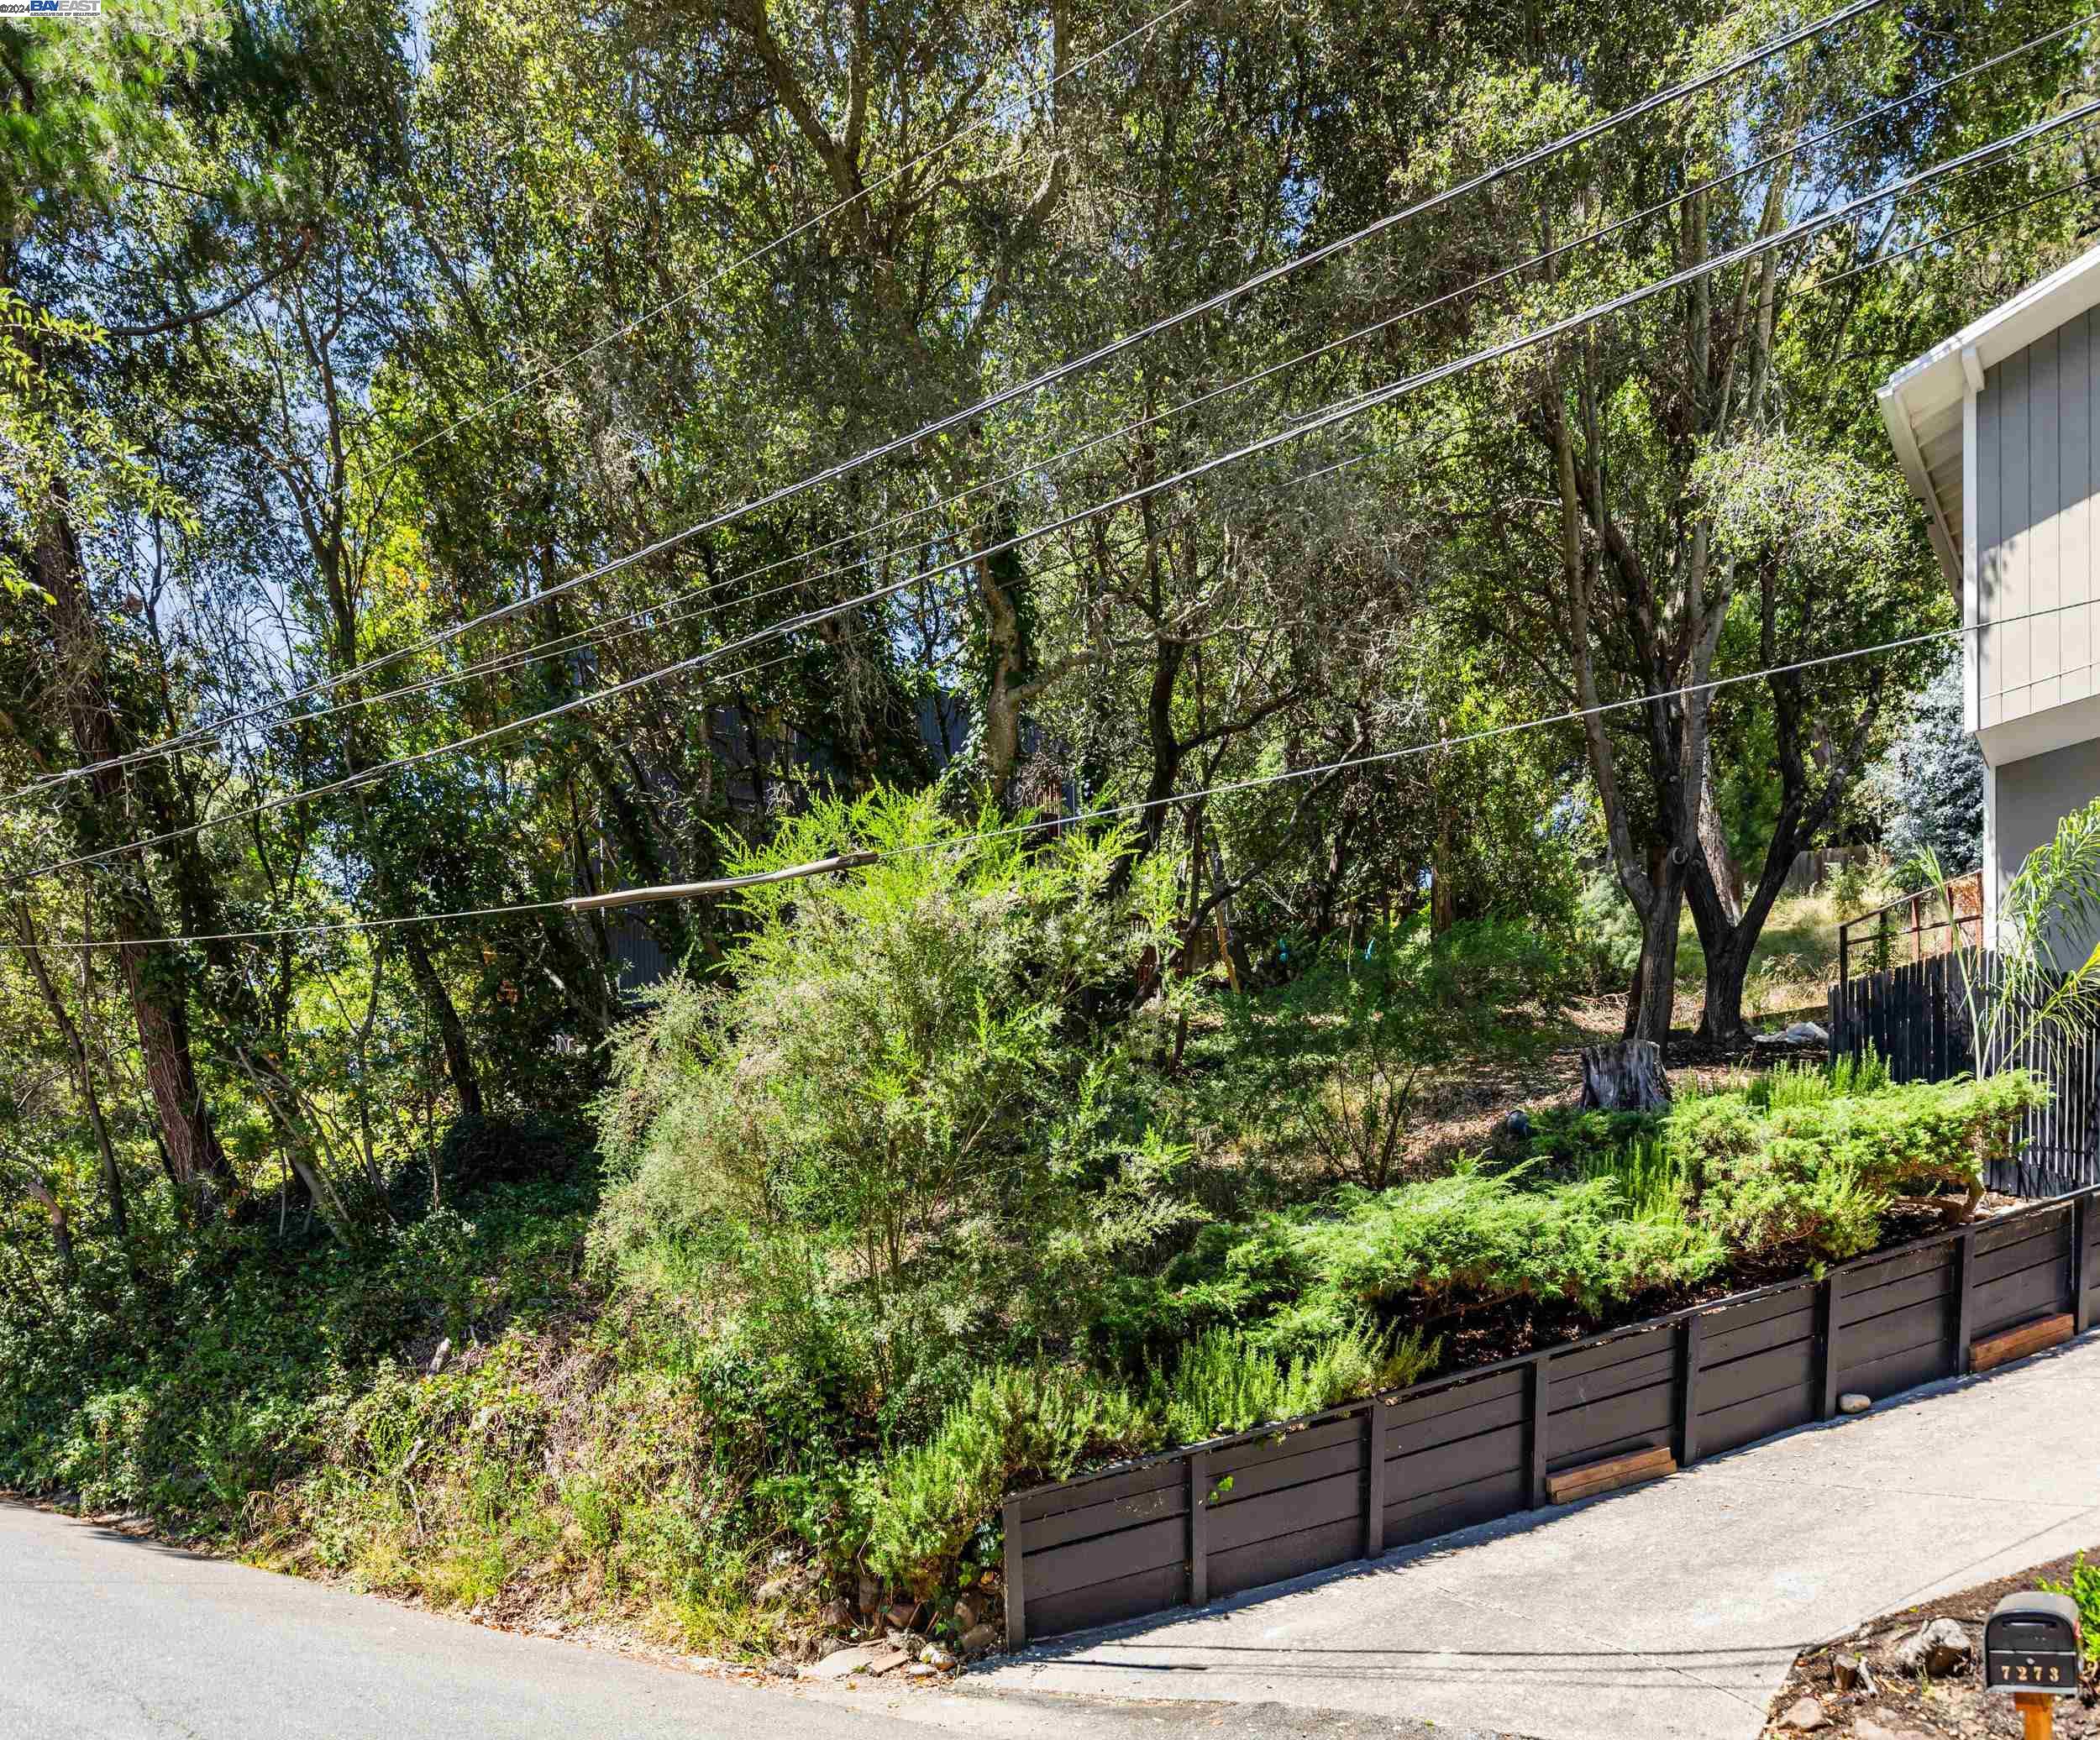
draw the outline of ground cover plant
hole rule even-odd
[[[279,1244],[265,1203],[200,1242],[150,1221],[138,1279],[100,1245],[86,1261],[18,1260],[0,1300],[0,1481],[102,1510],[137,1511],[266,1561],[492,1616],[634,1623],[685,1646],[737,1654],[806,1647],[869,1622],[869,1602],[917,1601],[958,1641],[999,1573],[1001,1496],[1111,1460],[1308,1412],[1496,1354],[1515,1336],[1572,1334],[1770,1273],[1871,1249],[1902,1198],[1964,1213],[1983,1158],[2040,1091],[2023,1075],[1898,1088],[1875,1066],[1783,1069],[1633,1119],[1535,1107],[1528,1140],[1432,1161],[1394,1140],[1445,1063],[1479,1051],[1516,1057],[1553,1035],[1567,957],[1506,925],[1402,925],[1321,953],[1287,983],[1239,996],[1200,979],[1132,980],[1127,961],[1170,944],[1171,883],[1127,865],[1128,836],[989,836],[928,802],[884,796],[815,807],[746,870],[874,846],[889,856],[851,876],[755,890],[744,937],[715,974],[673,978],[622,1030],[589,1124],[465,1124],[390,1187],[383,1227],[348,1248],[315,1220],[302,1245]]]

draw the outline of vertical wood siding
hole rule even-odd
[[[2093,495],[2100,486],[2096,464],[2095,408],[2100,352],[2096,311],[2089,311],[1987,370],[1977,405],[1977,458],[1978,658],[1981,723],[1987,727],[2090,696],[2097,692],[2093,618],[2097,585]]]

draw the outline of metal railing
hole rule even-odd
[[[1855,969],[1866,972],[1882,972],[1906,960],[1914,963],[1964,946],[1980,947],[1983,942],[1981,873],[1972,873],[1938,886],[1910,893],[1882,906],[1840,922],[1838,930],[1838,980],[1841,984],[1853,977]],[[1928,920],[1926,914],[1936,906],[1947,916]]]

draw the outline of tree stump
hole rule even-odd
[[[1671,1103],[1671,1091],[1664,1072],[1660,1046],[1651,1041],[1630,1040],[1586,1048],[1583,1054],[1583,1083],[1582,1108],[1619,1112],[1646,1112],[1666,1109]]]

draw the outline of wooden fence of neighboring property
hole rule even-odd
[[[1877,1398],[1970,1369],[1972,1344],[2010,1326],[2068,1313],[2076,1334],[2089,1328],[2100,1293],[2100,1192],[2088,1190],[1852,1260],[1816,1280],[1804,1277],[1289,1422],[1163,1454],[1010,1498],[1005,1507],[1006,1619],[1011,1645],[1231,1595],[1547,1504],[1550,1479],[1629,1452],[1667,1450],[1680,1467],[1833,1413],[1840,1393],[1860,1390]]]
[[[1974,1068],[1974,1049],[1959,962],[1943,953],[1832,985],[1830,994],[1830,1040],[1832,1056],[1858,1054],[1870,1046],[1887,1061],[1892,1078],[1899,1082],[1945,1080],[1968,1073]],[[2100,1182],[2100,1045],[2090,1035],[2067,1042],[2057,1055],[2034,1043],[2001,1066],[2024,1065],[2050,1085],[2052,1103],[2023,1119],[2014,1159],[1992,1164],[1987,1181],[1992,1189],[2030,1198],[2051,1197]]]

